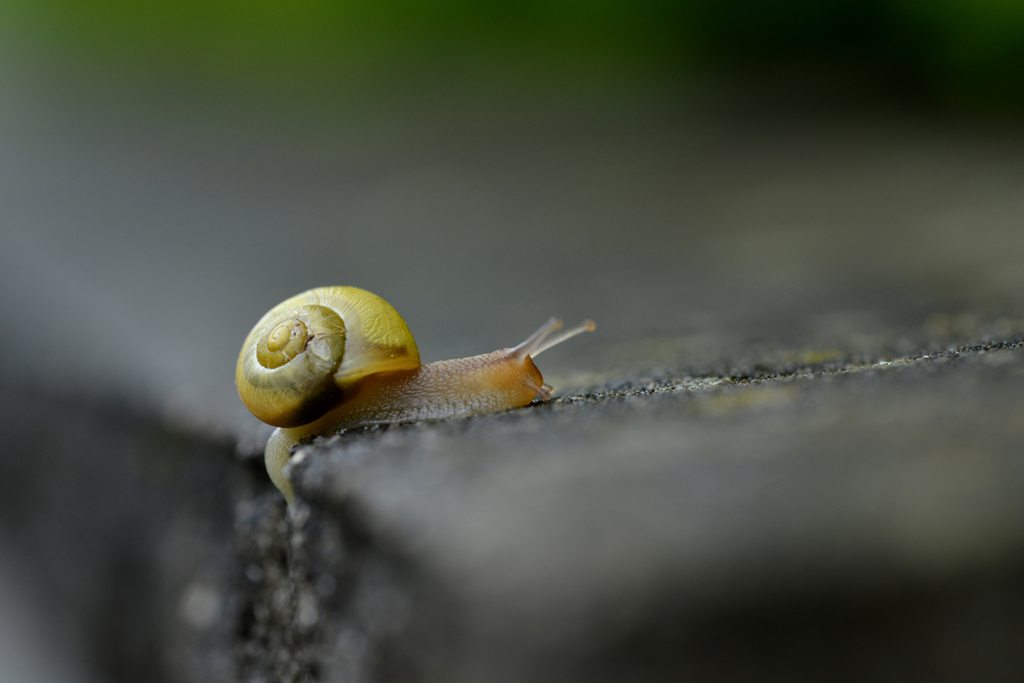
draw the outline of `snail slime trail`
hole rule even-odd
[[[283,471],[292,449],[301,439],[356,426],[417,420],[440,419],[490,413],[528,405],[537,395],[547,401],[551,393],[533,359],[541,352],[580,333],[596,328],[591,320],[564,331],[560,320],[552,318],[520,345],[481,355],[421,365],[416,343],[404,320],[383,298],[355,287],[323,287],[306,291],[279,304],[263,316],[245,339],[236,368],[236,384],[240,397],[250,411],[263,422],[277,427],[266,445],[265,460],[269,477],[290,504],[294,498],[294,490]]]

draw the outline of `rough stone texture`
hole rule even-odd
[[[407,572],[391,578],[384,589],[398,593],[403,632],[359,630],[377,648],[394,638],[417,675],[381,676],[379,680],[514,681],[734,679],[959,680],[977,675],[994,680],[1019,679],[1019,640],[1024,631],[1024,456],[1024,351],[1018,339],[935,354],[856,364],[761,365],[757,371],[606,391],[606,387],[509,414],[346,434],[310,445],[293,468],[300,494],[314,506],[363,528]],[[448,627],[439,642],[424,648],[421,639],[438,636],[437,623]],[[325,680],[351,680],[330,670]]]
[[[34,643],[0,662],[1,680],[146,680],[515,682],[635,680],[1017,680],[1024,632],[1024,212],[1022,139],[1018,128],[950,120],[869,106],[796,107],[791,96],[699,94],[690,99],[629,93],[599,101],[511,106],[505,112],[395,105],[389,118],[346,112],[341,124],[227,112],[200,114],[48,99],[0,80],[0,201],[3,208],[0,314],[5,326],[0,412],[4,473],[1,486],[0,629]],[[426,359],[482,352],[517,341],[552,313],[597,319],[599,332],[547,352],[538,362],[560,399],[500,415],[356,431],[302,445],[292,471],[302,500],[288,511],[254,458],[268,432],[243,413],[230,383],[237,346],[260,313],[290,293],[321,284],[356,284],[384,294],[410,322]]]
[[[1018,680],[1024,613],[1024,346],[1019,337],[925,353],[852,360],[841,351],[784,353],[722,366],[723,373],[662,370],[657,377],[584,388],[551,402],[499,415],[353,431],[301,447],[292,471],[303,499],[289,510],[255,470],[221,450],[194,445],[139,419],[26,392],[4,402],[4,431],[13,450],[43,456],[12,461],[2,499],[5,537],[36,568],[29,580],[63,663],[111,680],[367,681],[814,680]],[[33,447],[38,433],[64,434],[68,442]],[[38,413],[64,425],[39,424]]]

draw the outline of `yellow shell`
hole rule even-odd
[[[236,369],[236,384],[242,401],[257,418],[277,427],[296,427],[316,420],[342,401],[347,390],[364,377],[379,372],[414,369],[420,366],[418,348],[406,324],[390,304],[372,293],[353,287],[325,287],[313,289],[286,300],[269,311],[250,332],[242,348]]]

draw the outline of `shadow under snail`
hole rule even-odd
[[[355,287],[325,287],[310,290],[282,302],[263,316],[246,338],[236,367],[236,384],[243,403],[259,419],[278,428],[269,439],[264,456],[269,477],[291,504],[295,493],[283,470],[294,446],[304,438],[358,426],[484,414],[527,405],[537,396],[549,400],[552,388],[547,386],[532,359],[543,351],[581,332],[594,330],[594,323],[589,320],[561,332],[561,322],[553,317],[520,345],[476,356],[421,365],[417,345],[404,320],[384,299]]]

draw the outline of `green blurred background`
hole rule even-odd
[[[4,43],[16,47],[19,63],[65,74],[72,64],[74,77],[92,81],[180,83],[221,92],[240,91],[276,95],[293,90],[329,97],[349,92],[355,84],[371,88],[435,73],[524,84],[573,82],[582,85],[655,76],[687,76],[709,70],[811,69],[866,77],[882,88],[954,106],[1019,107],[1024,100],[1024,4],[1018,0],[680,0],[551,0],[514,3],[500,2],[396,0],[304,0],[293,2],[238,0],[95,0],[5,0],[0,7]]]

